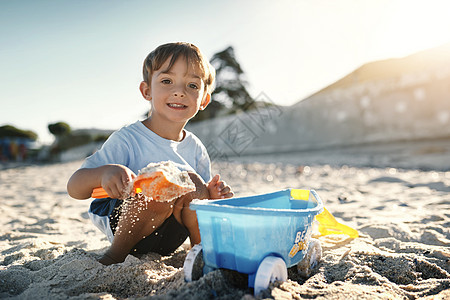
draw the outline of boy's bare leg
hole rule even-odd
[[[115,263],[123,262],[134,246],[145,237],[149,235],[163,223],[172,213],[175,200],[170,202],[166,202],[146,201],[142,196],[142,198],[127,202],[122,209],[121,215],[119,220],[114,239],[111,246],[99,261],[103,264],[107,265]]]
[[[113,242],[111,246],[99,261],[103,264],[108,265],[123,262],[132,249],[137,243],[157,229],[172,213],[177,221],[188,229],[191,242],[192,245],[200,243],[200,236],[197,219],[195,211],[189,210],[189,203],[194,199],[205,199],[209,198],[209,193],[202,179],[196,173],[188,173],[196,186],[196,191],[187,194],[172,201],[168,202],[147,201],[143,198],[134,200],[126,203],[122,210]]]
[[[200,234],[199,229],[196,212],[188,207],[190,203],[193,199],[209,199],[209,194],[208,190],[202,179],[195,173],[189,173],[189,176],[196,186],[196,191],[190,193],[177,199],[175,203],[173,214],[177,221],[188,229],[190,241],[192,246],[201,242]]]

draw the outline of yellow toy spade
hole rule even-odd
[[[347,234],[352,238],[356,238],[359,236],[357,230],[343,224],[339,223],[329,211],[324,207],[322,213],[316,215],[316,219],[319,223],[318,231],[322,234],[320,235],[341,234]]]
[[[315,216],[316,220],[318,221],[319,225],[318,229],[321,235],[340,234],[346,234],[352,238],[356,238],[359,236],[357,230],[343,224],[339,223],[329,211],[323,206],[323,212]],[[302,189],[291,189],[291,195],[293,199],[300,200],[309,201],[310,195],[310,191]]]

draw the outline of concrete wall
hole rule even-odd
[[[103,143],[101,142],[93,142],[88,144],[76,147],[70,149],[60,153],[59,157],[59,161],[63,162],[67,162],[72,161],[85,159],[87,157],[91,155],[101,147]]]
[[[268,107],[245,113],[188,125],[187,129],[195,133],[206,145],[212,158],[231,155],[270,153],[285,151],[307,150],[335,146],[353,145],[370,142],[381,142],[429,138],[450,137],[450,65],[445,65],[436,69],[406,74],[392,78],[354,84],[348,87],[328,90],[316,94],[290,107]]]

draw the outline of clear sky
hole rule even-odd
[[[369,61],[402,56],[450,42],[450,1],[442,0],[287,0],[171,1],[131,0],[125,1],[103,0],[0,0],[0,125],[8,124],[35,131],[43,142],[52,142],[52,137],[46,128],[49,123],[65,121],[73,128],[93,128],[115,129],[141,118],[149,105],[141,96],[138,89],[143,60],[148,53],[160,44],[175,41],[186,41],[196,44],[208,57],[232,45],[249,83],[249,90],[254,98],[262,91],[277,104],[290,105],[319,90]]]

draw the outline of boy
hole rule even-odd
[[[211,179],[210,161],[206,149],[197,137],[184,129],[187,122],[209,104],[215,77],[215,71],[196,46],[188,43],[169,43],[158,47],[148,55],[144,62],[143,73],[144,78],[140,85],[142,96],[151,103],[151,115],[143,121],[138,121],[113,133],[100,150],[86,159],[81,168],[72,175],[67,184],[67,189],[70,196],[77,199],[89,199],[93,189],[102,186],[111,198],[97,199],[92,202],[89,211],[91,219],[107,236],[112,243],[111,246],[99,261],[106,265],[123,262],[128,254],[143,254],[151,251],[166,255],[172,252],[181,245],[189,235],[191,245],[200,243],[200,235],[195,212],[188,208],[192,199],[207,199],[228,198],[233,196],[231,188],[222,181],[218,174]],[[180,170],[188,171],[189,175],[196,186],[196,190],[169,202],[146,201],[141,196],[126,202],[126,210],[121,205],[126,197],[123,193],[129,182],[135,178],[138,171],[151,162],[158,162],[172,160]]]

